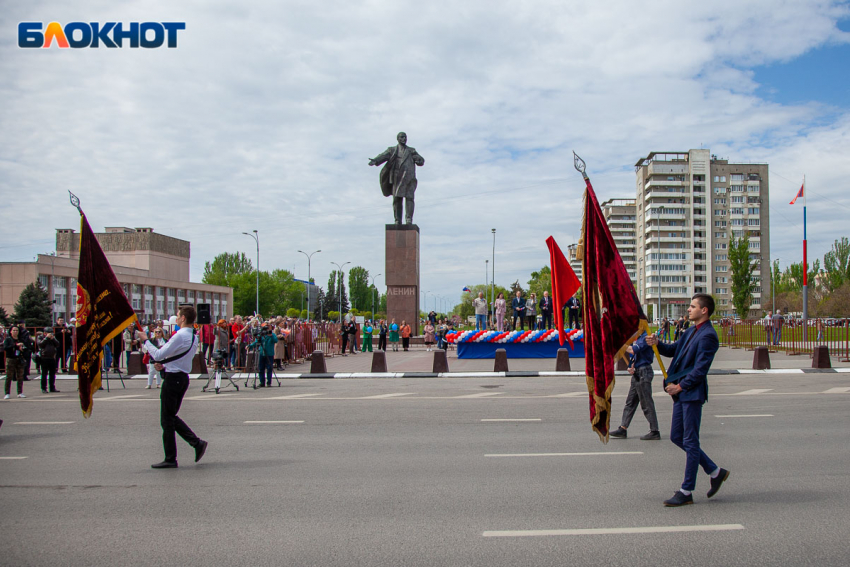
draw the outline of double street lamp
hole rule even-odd
[[[344,275],[343,270],[344,266],[352,262],[346,262],[341,265],[335,262],[330,263],[338,267],[339,271],[339,281],[338,285],[339,293],[339,321],[342,322],[342,288]]]
[[[244,232],[241,234],[247,235],[251,237],[256,241],[257,253],[256,278],[256,310],[255,314],[259,315],[259,245],[258,232],[255,228],[252,235],[251,233]]]
[[[300,250],[297,252],[304,254],[308,259],[308,282],[312,283],[311,272],[311,258],[313,254],[321,252],[321,250],[317,250],[309,254]],[[311,295],[308,287],[308,320],[312,317]]]

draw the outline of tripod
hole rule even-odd
[[[105,364],[102,370],[102,377],[106,383],[106,389],[108,393],[110,391],[109,386],[109,372],[110,370]],[[117,372],[118,377],[121,382],[122,387],[126,389],[126,385],[124,383],[123,377],[120,368],[113,368],[116,374]],[[103,389],[101,385],[101,389]]]
[[[224,366],[225,358],[219,356],[219,352],[215,352],[213,358],[215,365],[212,373],[208,373],[208,381],[201,391],[206,392],[210,385],[210,382],[214,380],[214,387],[216,395],[220,393],[222,379],[226,379],[236,390],[238,392],[240,387],[234,382],[229,374],[225,371]]]
[[[256,382],[259,378],[259,362],[261,347],[258,346],[253,349],[252,365],[245,382],[245,387],[248,387],[248,382],[253,374],[253,381],[252,386],[255,391],[258,387]],[[272,369],[272,375],[277,382],[279,388],[282,386],[280,379],[277,376],[272,363],[271,371]]]

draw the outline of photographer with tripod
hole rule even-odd
[[[249,347],[254,349],[255,357],[259,357],[259,373],[260,383],[259,387],[265,387],[267,382],[269,387],[273,386],[271,382],[272,379],[275,345],[278,341],[278,337],[266,323],[260,329],[259,333]]]

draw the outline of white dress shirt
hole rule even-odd
[[[165,372],[173,373],[178,372],[188,373],[191,372],[193,359],[196,349],[194,348],[195,340],[194,330],[190,327],[186,327],[178,330],[162,348],[155,348],[152,343],[146,342],[146,350],[154,361],[161,360],[178,355],[183,352],[188,350],[185,355],[178,359],[165,364]]]

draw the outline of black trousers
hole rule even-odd
[[[579,320],[579,315],[578,310],[569,309],[569,324],[570,328],[576,329],[580,329]]]
[[[161,424],[163,431],[163,443],[165,455],[165,461],[176,462],[177,458],[177,450],[175,433],[180,435],[190,446],[196,447],[200,440],[188,426],[177,416],[184,396],[189,386],[189,379],[188,374],[180,372],[175,373],[165,372],[161,393]]]
[[[56,359],[50,359],[42,358],[40,363],[41,365],[41,390],[48,390],[48,382],[49,382],[49,391],[55,391],[55,384],[57,367],[57,363]]]
[[[381,350],[386,351],[387,343],[387,335],[385,334],[379,334],[379,337],[378,350]]]
[[[550,312],[542,312],[542,322],[543,328],[547,329],[551,329],[552,327],[552,313]]]

